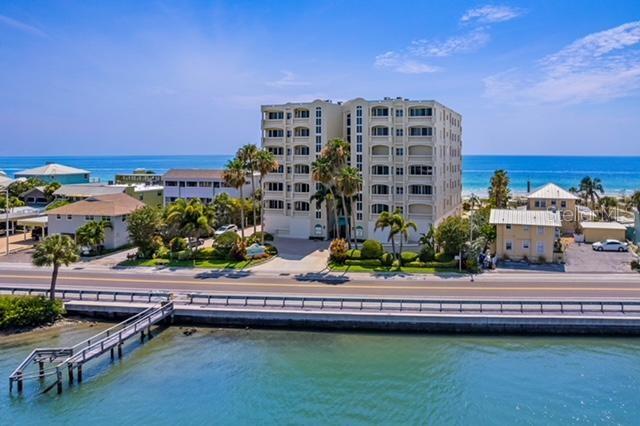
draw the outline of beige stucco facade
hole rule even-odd
[[[613,222],[582,222],[581,224],[583,229],[584,241],[590,243],[611,239],[619,240],[624,242],[626,239],[626,226]]]
[[[527,259],[531,261],[536,261],[540,260],[540,256],[544,257],[544,262],[551,262],[553,258],[554,243],[556,238],[555,228],[546,226],[506,225],[507,224],[497,225],[496,254],[499,258],[509,257],[509,259],[518,260]]]
[[[266,105],[262,107],[262,145],[274,153],[282,167],[279,173],[270,174],[265,181],[265,227],[268,232],[300,238],[329,238],[331,218],[326,218],[325,208],[317,209],[314,202],[309,205],[309,198],[317,189],[311,175],[311,165],[327,142],[340,137],[351,145],[350,164],[362,171],[363,189],[356,203],[356,236],[360,239],[374,238],[387,242],[387,232],[374,231],[375,223],[381,211],[402,210],[407,218],[418,224],[418,232],[412,232],[408,241],[416,242],[420,235],[449,215],[459,213],[461,209],[461,180],[462,118],[458,113],[435,101],[417,101],[400,98],[389,98],[373,101],[357,98],[344,103],[322,101],[300,104]]]
[[[563,233],[572,233],[576,230],[576,225],[579,219],[576,204],[578,199],[575,195],[552,183],[550,183],[528,195],[527,200],[527,208],[530,210],[543,210],[560,213],[560,217],[562,224],[561,229]]]

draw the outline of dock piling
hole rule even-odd
[[[45,376],[44,367],[44,361],[38,361],[39,374],[39,378],[41,381],[44,380]]]
[[[56,368],[57,388],[57,393],[60,394],[62,393],[62,373],[59,367]]]
[[[82,381],[82,364],[79,364],[77,368],[77,373],[78,377],[77,379],[78,383],[81,383]]]
[[[73,367],[70,363],[68,366],[68,380],[70,385],[72,385],[74,381]]]

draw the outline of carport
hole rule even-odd
[[[28,229],[41,228],[42,230],[42,238],[46,237],[46,234],[48,222],[48,216],[38,216],[40,217],[35,217],[24,219],[17,220],[17,224],[21,226],[25,229],[24,234],[24,238],[26,241],[27,231]]]
[[[591,243],[608,239],[613,239],[621,241],[626,241],[626,227],[618,222],[581,222],[582,225],[585,242]]]

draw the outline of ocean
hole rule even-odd
[[[65,370],[63,394],[40,394],[50,383],[25,382],[25,395],[9,394],[7,379],[0,386],[0,424],[7,425],[204,425],[261,425],[300,424],[365,425],[426,424],[523,425],[637,424],[640,413],[640,338],[440,335],[199,328],[191,337],[174,325],[143,344],[132,342],[125,346],[123,359],[112,362],[108,355],[85,365],[82,384],[67,385]],[[34,347],[49,347],[72,344],[106,327],[101,323],[93,327],[75,326],[0,337],[0,376],[4,379]]]
[[[481,195],[486,194],[490,177],[496,169],[507,169],[511,178],[511,189],[516,194],[526,193],[528,181],[534,189],[549,182],[553,182],[567,189],[578,184],[584,176],[597,177],[601,179],[606,193],[612,195],[625,195],[640,189],[640,157],[531,156],[494,156],[468,155],[463,157],[463,194],[474,193]],[[161,174],[171,168],[222,168],[232,156],[218,155],[177,155],[173,156],[92,156],[0,157],[0,169],[11,175],[17,171],[42,165],[48,162],[55,162],[92,171],[93,177],[105,182],[113,180],[115,173],[129,173],[137,168],[149,169]]]

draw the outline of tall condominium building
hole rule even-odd
[[[388,98],[374,102],[359,98],[342,103],[316,100],[310,103],[295,103],[262,106],[262,145],[276,155],[281,167],[265,179],[265,229],[279,235],[300,238],[332,238],[333,218],[327,216],[324,206],[319,206],[309,200],[318,187],[311,174],[311,165],[327,142],[334,138],[341,138],[351,145],[350,163],[362,172],[363,188],[356,201],[356,236],[360,239],[374,238],[386,242],[388,230],[375,230],[375,223],[380,213],[398,209],[418,225],[418,231],[410,234],[409,241],[414,242],[433,225],[450,215],[459,213],[461,208],[461,160],[462,130],[461,115],[435,101],[417,101],[401,98]]]

